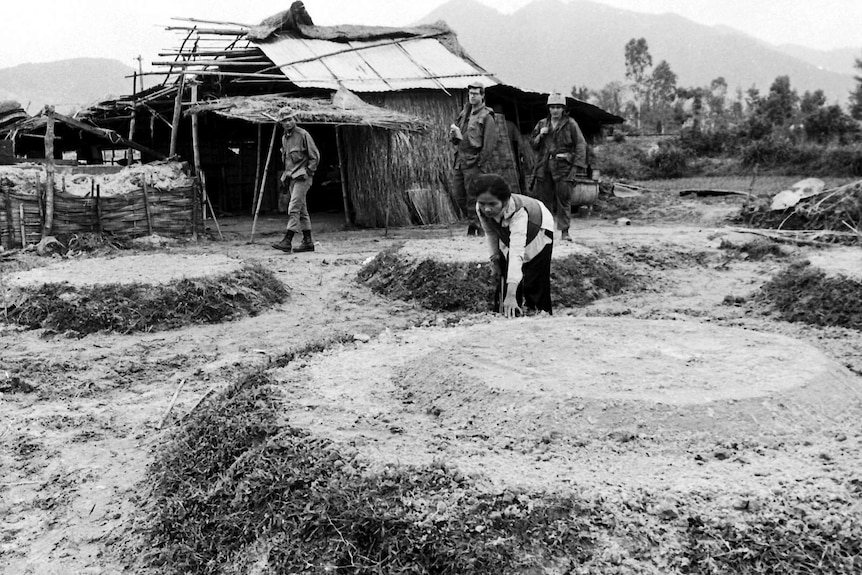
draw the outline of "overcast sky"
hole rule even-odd
[[[173,17],[191,17],[253,24],[290,6],[291,0],[141,0],[6,0],[0,10],[0,69],[30,62],[44,62],[76,57],[110,57],[135,66],[134,57],[142,54],[146,70],[150,62],[158,59],[158,50],[175,44],[175,33],[164,30]],[[862,0],[591,0],[596,2],[627,10],[654,13],[672,12],[706,25],[727,25],[774,44],[791,43],[825,50],[844,47],[859,48],[862,57]],[[316,25],[352,24],[403,25],[412,23],[447,0],[304,0]],[[530,0],[478,0],[503,12],[510,12],[526,4]]]

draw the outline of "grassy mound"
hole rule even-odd
[[[59,331],[72,331],[83,334],[107,331],[126,334],[135,332],[171,329],[193,324],[216,323],[248,315],[254,315],[287,298],[287,289],[270,271],[257,264],[250,264],[235,272],[219,276],[179,280],[163,285],[129,284],[109,284],[80,288],[58,283],[43,284],[39,288],[23,290],[19,299],[8,309],[6,320],[32,329],[43,328]]]
[[[152,491],[147,507],[140,567],[177,574],[242,573],[342,573],[368,575],[406,573],[449,574],[557,573],[596,574],[682,573],[712,575],[727,573],[762,574],[858,573],[862,565],[862,524],[849,506],[828,499],[807,500],[784,493],[744,515],[706,514],[698,503],[666,505],[663,494],[633,493],[622,499],[514,491],[491,493],[478,488],[475,480],[442,463],[421,467],[391,467],[372,473],[358,456],[299,429],[278,429],[277,389],[266,375],[256,372],[200,406],[176,432],[150,468]]]
[[[508,573],[560,557],[574,561],[587,560],[592,545],[587,527],[593,510],[570,498],[515,493],[489,494],[475,490],[469,478],[443,464],[425,468],[390,468],[370,474],[357,459],[336,449],[331,443],[296,429],[275,430],[274,391],[266,377],[258,374],[246,378],[192,416],[153,465],[154,499],[147,526],[150,552],[145,562],[165,573],[245,572],[250,565],[266,565],[271,573],[325,573],[339,570],[350,573]]]
[[[808,261],[792,264],[762,287],[759,297],[763,298],[775,308],[786,321],[799,322],[822,326],[835,326],[862,330],[862,300],[859,296],[862,291],[862,282],[841,276],[831,277],[821,270],[811,267]]]
[[[380,253],[360,270],[357,278],[371,287],[374,292],[391,298],[416,302],[426,308],[441,311],[457,311],[480,312],[493,310],[495,282],[489,265],[463,262],[446,262],[429,259],[418,261],[396,251],[389,250]],[[619,293],[632,283],[632,278],[622,269],[612,262],[590,255],[574,254],[561,259],[554,259],[551,268],[551,295],[554,306],[569,307],[585,305],[600,298]]]

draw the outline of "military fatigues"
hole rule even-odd
[[[540,199],[554,215],[557,229],[568,233],[574,180],[576,176],[586,175],[587,164],[586,159],[586,141],[576,121],[564,113],[556,128],[552,128],[551,118],[542,119],[532,131],[531,143],[537,154],[533,175],[532,195]],[[543,127],[547,127],[549,132],[536,142]]]
[[[462,139],[453,138],[452,142],[455,146],[455,154],[453,178],[453,198],[464,216],[470,221],[471,228],[480,229],[476,214],[476,198],[470,190],[470,185],[474,177],[481,173],[487,173],[490,169],[490,159],[497,142],[497,129],[493,110],[484,106],[475,111],[468,104],[455,121],[462,134]]]
[[[313,176],[317,169],[320,159],[320,153],[315,143],[307,131],[297,126],[293,128],[290,134],[285,134],[282,138],[282,151],[284,163],[284,182],[290,196],[288,207],[288,217],[287,230],[292,232],[311,231],[311,224],[306,199],[307,193],[311,186]]]

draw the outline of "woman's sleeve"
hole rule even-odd
[[[527,242],[527,237],[528,215],[525,208],[521,208],[511,216],[509,226],[510,235],[507,279],[507,283],[519,284],[523,276],[522,266],[524,261]]]

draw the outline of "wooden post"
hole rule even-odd
[[[95,198],[95,207],[97,226],[97,232],[102,234],[102,220],[100,200],[100,185],[96,183],[95,191],[96,189]]]
[[[191,114],[191,130],[193,153],[194,172],[200,182],[202,195],[206,196],[205,182],[201,176],[201,160],[199,142],[199,126],[198,122],[199,118],[197,113]],[[191,81],[191,102],[193,106],[197,102],[198,88],[198,81]],[[206,206],[203,205],[203,220],[206,221]],[[203,199],[204,198],[196,199],[199,203],[203,204]]]
[[[174,105],[169,153],[169,157],[176,156],[177,143],[179,132],[179,126],[181,114],[182,100],[185,84],[185,74],[181,74],[178,83],[178,89]]]
[[[47,118],[46,130],[44,139],[45,143],[46,179],[45,212],[45,216],[43,221],[41,237],[43,238],[50,236],[53,224],[54,204],[54,180],[55,176],[54,151],[55,124],[53,115],[54,109],[52,106],[46,106],[45,110]]]
[[[266,184],[266,177],[275,146],[278,124],[274,123],[268,155],[263,171],[260,186],[260,190],[258,196],[258,200],[253,220],[253,225],[251,233],[250,243],[253,243],[257,219],[262,202]]]
[[[213,206],[210,200],[206,191],[206,179],[205,174],[202,170],[200,174],[201,179],[201,183],[203,190],[203,194],[206,205],[208,206],[217,230],[220,239],[224,240],[217,218],[215,214]]]
[[[344,153],[342,140],[343,136],[340,126],[336,126],[335,131],[337,154],[339,165],[343,203],[346,224],[349,228],[352,224],[349,209],[349,200],[346,173],[346,157]]]
[[[133,72],[132,108],[129,131],[128,140],[133,142],[135,133],[136,125],[137,101],[135,95],[137,92],[137,72]],[[129,148],[127,151],[127,165],[131,165],[133,161],[133,149]]]
[[[151,212],[149,198],[148,188],[147,183],[145,178],[142,183],[143,195],[145,212],[147,224],[148,235],[153,235],[153,228]]]
[[[193,184],[191,194],[192,218],[192,237],[193,241],[198,241],[197,226],[200,205],[198,200],[199,196],[197,187],[199,183],[196,178]]]
[[[5,211],[7,234],[7,241],[6,246],[8,249],[12,249],[14,240],[14,226],[12,209],[11,196],[7,193],[4,197]]]
[[[21,236],[22,244],[22,248],[27,246],[25,222],[24,217],[24,207],[23,203],[19,203],[19,219]]]
[[[262,149],[262,124],[257,124],[257,151],[256,158],[255,179],[253,193],[253,200],[250,213],[255,214],[255,207],[257,203],[257,198],[260,176]]]

